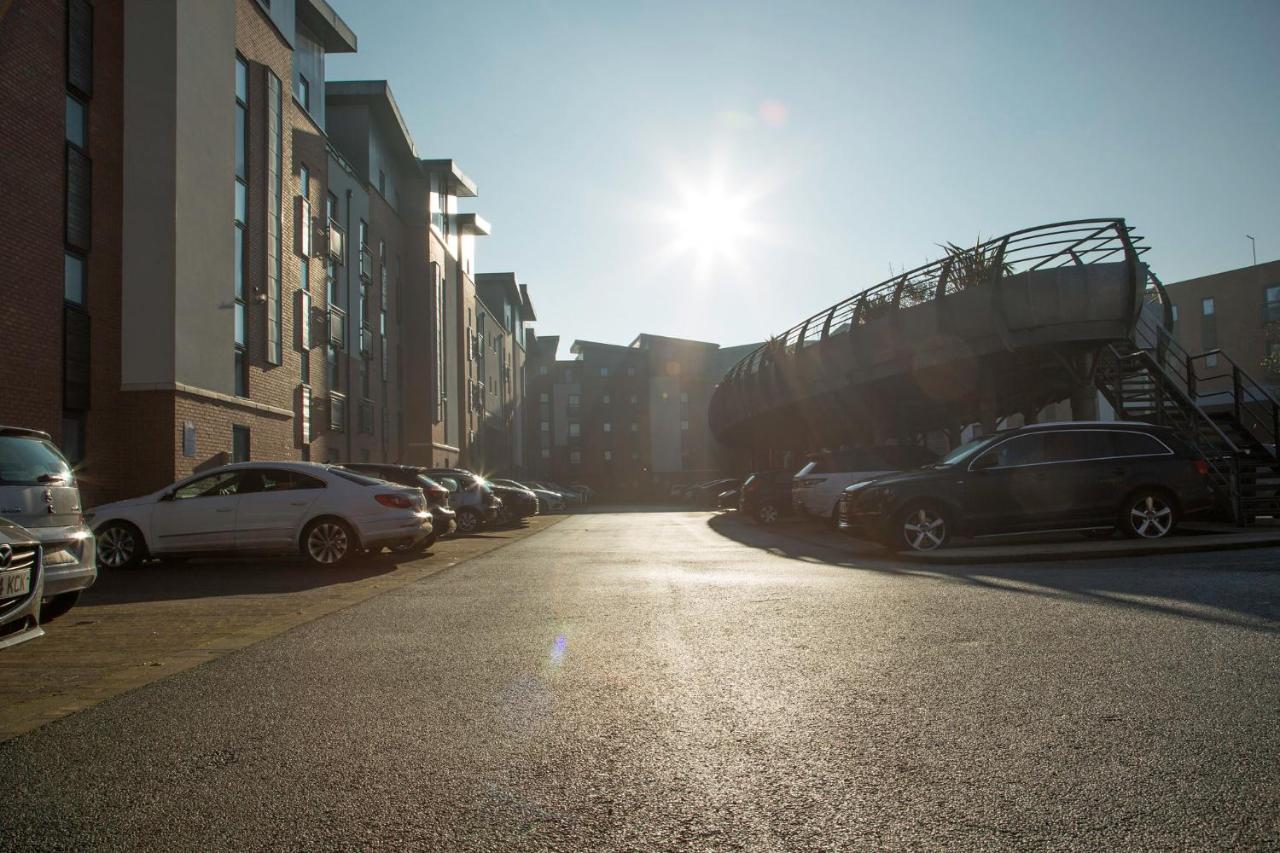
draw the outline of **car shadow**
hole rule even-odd
[[[296,592],[351,583],[391,573],[402,563],[433,558],[432,550],[422,554],[385,554],[363,557],[337,567],[314,567],[299,557],[280,556],[192,559],[176,562],[153,561],[131,570],[100,569],[98,580],[81,598],[80,605],[100,605],[246,595],[265,595]]]
[[[1056,561],[959,565],[925,564],[895,557],[879,545],[846,537],[836,532],[807,528],[803,521],[762,528],[730,512],[709,517],[708,527],[724,537],[787,559],[857,571],[874,572],[987,588],[994,592],[1045,597],[1162,614],[1280,634],[1280,580],[1259,581],[1259,573],[1272,574],[1280,567],[1275,548],[1232,552],[1230,561],[1203,562],[1204,554],[1169,554]]]

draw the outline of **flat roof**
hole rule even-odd
[[[298,20],[313,34],[317,36],[326,53],[353,53],[357,51],[357,36],[325,0],[296,0],[295,13]]]
[[[475,234],[483,236],[488,236],[491,232],[491,227],[489,223],[476,213],[470,212],[466,213],[455,214],[455,220],[458,226],[459,230],[468,230]]]
[[[455,194],[460,197],[477,197],[477,188],[475,183],[464,173],[460,170],[452,159],[422,159],[419,164],[426,174],[443,176],[453,182]]]

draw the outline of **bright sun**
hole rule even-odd
[[[662,217],[674,230],[673,239],[667,250],[670,254],[687,260],[692,259],[697,278],[706,280],[718,265],[742,266],[744,253],[750,240],[762,230],[751,220],[752,205],[757,195],[748,188],[740,187],[732,188],[723,168],[713,165],[708,176],[702,181],[683,180],[679,182],[674,205],[663,211]]]

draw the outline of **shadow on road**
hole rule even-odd
[[[438,545],[425,555],[383,555],[364,558],[339,567],[317,568],[296,557],[282,556],[200,559],[177,562],[150,562],[136,569],[123,571],[101,570],[98,581],[81,599],[82,604],[97,605],[244,595],[264,595],[295,592],[353,582],[392,572],[400,563],[418,559],[429,559],[442,546]]]
[[[783,558],[851,570],[875,572],[977,586],[1000,592],[1098,604],[1242,627],[1280,634],[1280,585],[1271,571],[1278,567],[1276,549],[1247,551],[1108,558],[1075,561],[953,565],[924,565],[894,558],[879,546],[846,537],[838,533],[793,523],[763,528],[738,517],[736,513],[723,513],[710,517],[707,526],[722,536]]]

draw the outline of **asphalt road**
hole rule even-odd
[[[928,568],[835,551],[694,513],[620,512],[576,516],[529,538],[0,745],[0,845],[10,849],[660,849],[1270,848],[1280,845],[1280,553],[1266,550],[1100,562]]]

